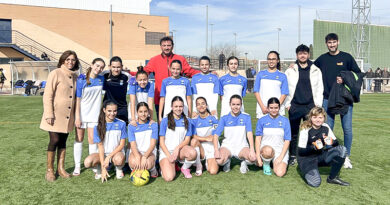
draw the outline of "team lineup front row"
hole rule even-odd
[[[159,94],[159,106],[156,106],[157,120],[153,120],[153,102],[156,95],[154,85],[148,78],[148,73],[141,69],[137,72],[135,82],[129,83],[129,77],[122,72],[122,60],[118,57],[113,57],[110,61],[110,71],[102,75],[105,64],[102,59],[96,58],[86,74],[77,76],[78,60],[75,51],[66,51],[60,58],[57,69],[49,74],[43,100],[44,110],[40,128],[49,132],[50,140],[48,148],[48,167],[45,178],[49,181],[55,181],[54,166],[55,151],[57,150],[58,164],[57,174],[65,178],[71,177],[64,169],[65,152],[67,136],[73,128],[73,121],[76,128],[76,137],[74,145],[75,169],[72,176],[80,175],[82,152],[82,144],[86,128],[88,133],[89,155],[84,162],[85,167],[93,170],[96,178],[106,182],[108,176],[107,168],[112,164],[115,166],[117,179],[123,178],[123,168],[127,162],[131,170],[148,169],[152,177],[156,177],[160,174],[165,181],[172,181],[179,169],[186,178],[192,178],[190,167],[196,165],[196,176],[202,175],[203,170],[202,159],[209,174],[217,174],[221,165],[224,172],[230,171],[231,157],[241,160],[240,172],[244,174],[248,172],[248,165],[254,164],[263,168],[264,175],[272,175],[272,170],[279,178],[285,175],[290,157],[289,149],[297,159],[300,170],[308,185],[318,187],[322,181],[317,166],[332,166],[326,182],[346,186],[350,184],[338,177],[347,155],[347,149],[338,143],[336,138],[329,126],[325,123],[327,115],[323,107],[317,105],[318,93],[322,95],[322,76],[318,75],[317,85],[313,87],[311,99],[313,105],[302,125],[292,131],[289,119],[283,116],[286,103],[297,103],[289,97],[289,86],[286,75],[280,71],[280,61],[278,52],[272,51],[267,55],[268,69],[257,74],[254,90],[257,100],[256,116],[258,120],[255,131],[255,140],[252,131],[251,116],[244,112],[243,99],[246,93],[247,79],[237,73],[238,59],[233,56],[226,61],[230,72],[220,78],[210,72],[210,60],[207,56],[200,59],[200,73],[193,76],[191,82],[186,78],[181,76],[182,70],[182,61],[172,60],[169,69],[170,77],[163,79]],[[289,141],[293,141],[291,131],[299,132],[299,136],[292,148]],[[220,95],[221,101],[221,113],[218,121],[217,106]],[[155,166],[157,159],[160,168],[159,172]],[[103,89],[105,93],[102,101],[101,98]],[[301,51],[308,53],[304,46]],[[130,103],[125,100],[130,95]],[[76,106],[70,106],[74,101]],[[183,164],[178,168],[177,163]]]

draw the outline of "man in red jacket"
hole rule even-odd
[[[160,45],[162,53],[151,58],[147,65],[144,68],[145,71],[149,73],[154,73],[155,79],[155,91],[154,100],[157,113],[159,104],[161,87],[163,79],[167,78],[172,75],[169,70],[170,65],[173,60],[180,60],[182,63],[182,74],[184,74],[188,77],[191,77],[201,71],[191,68],[191,67],[183,56],[177,55],[172,52],[174,44],[172,39],[169,37],[163,37],[160,41]]]

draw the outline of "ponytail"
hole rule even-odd
[[[108,100],[109,101],[104,101],[103,104],[102,108],[101,108],[98,120],[97,131],[98,131],[98,135],[100,139],[101,142],[103,142],[106,134],[106,118],[104,110],[108,105],[116,105],[116,103],[112,101]]]
[[[175,130],[176,125],[174,117],[173,110],[171,110],[171,111],[168,115],[168,128],[172,130]],[[176,96],[172,99],[171,103],[171,107],[175,101],[181,101],[183,104],[184,106],[184,101],[180,96]],[[184,118],[185,126],[186,129],[188,129],[188,120],[184,114],[183,112],[180,116]]]
[[[143,66],[138,66],[137,69],[138,70],[136,74],[136,79],[139,75],[144,74],[148,77],[148,73],[145,71]]]
[[[176,125],[173,112],[172,110],[168,115],[167,118],[168,116],[168,128],[172,130],[175,130]]]

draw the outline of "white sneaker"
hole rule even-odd
[[[223,171],[225,172],[229,172],[230,171],[230,167],[231,161],[230,158],[225,164],[223,167]]]
[[[248,171],[249,170],[247,164],[245,160],[244,160],[241,162],[240,171],[242,174],[246,174]]]
[[[94,170],[96,170],[95,174],[95,178],[96,180],[101,179],[101,167],[100,166],[96,166],[98,167]]]
[[[344,164],[344,168],[348,169],[352,169],[351,159],[350,161],[349,157],[346,157]]]
[[[117,179],[121,179],[125,176],[124,175],[122,168],[117,168],[116,166],[116,177]]]

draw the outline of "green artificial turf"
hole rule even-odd
[[[44,178],[46,167],[46,152],[48,141],[48,133],[39,129],[39,125],[42,112],[42,97],[0,96],[1,113],[0,121],[0,204],[256,204],[390,204],[390,162],[388,149],[390,145],[390,109],[388,102],[390,95],[386,94],[366,94],[361,97],[361,103],[354,104],[353,129],[354,135],[351,158],[353,165],[353,169],[347,170],[343,168],[340,177],[351,184],[350,188],[325,183],[329,168],[321,168],[322,182],[320,188],[312,188],[306,185],[299,174],[297,166],[289,167],[286,175],[282,178],[263,175],[262,170],[254,166],[250,166],[250,171],[243,176],[239,171],[239,161],[233,161],[232,170],[228,173],[221,172],[216,175],[212,176],[205,172],[201,177],[194,177],[190,179],[184,179],[180,173],[173,182],[167,183],[162,178],[152,179],[150,183],[143,187],[136,187],[131,184],[128,172],[123,179],[117,180],[113,173],[107,183],[102,184],[99,180],[95,180],[92,171],[83,168],[80,176],[69,179],[59,179],[52,183],[46,182]],[[74,133],[70,133],[67,144],[66,167],[68,172],[72,172],[74,167],[73,156],[73,149]],[[250,93],[245,99],[245,109],[252,117],[253,130],[256,124],[255,113],[255,97]],[[336,136],[343,142],[340,120],[337,116],[335,130]],[[87,156],[88,146],[85,139],[83,153],[83,159]]]

